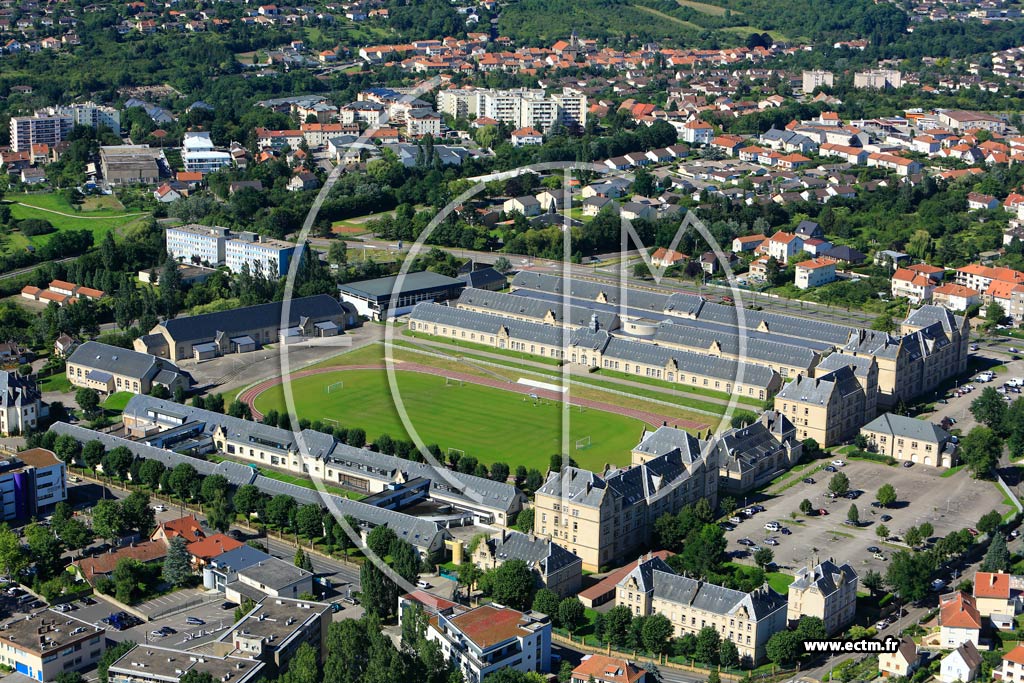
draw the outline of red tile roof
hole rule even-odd
[[[1024,665],[1024,645],[1018,645],[1003,657],[1004,660],[1019,664]]]
[[[979,292],[971,288],[952,283],[948,283],[935,289],[934,294],[950,296],[969,297],[977,296]]]
[[[974,598],[988,598],[1009,599],[1010,595],[1010,574],[999,573],[982,572],[978,571],[974,581]]]
[[[224,534],[216,534],[207,538],[191,543],[186,547],[190,555],[199,559],[212,559],[226,552],[242,547],[244,544]]]
[[[160,560],[166,556],[167,547],[161,541],[146,541],[111,552],[93,557],[83,558],[76,563],[81,573],[87,580],[96,575],[108,574],[114,570],[121,559],[135,559],[144,563]]]
[[[177,536],[182,536],[187,542],[192,543],[206,538],[205,533],[197,520],[192,514],[191,515],[164,523],[160,525],[168,542],[173,538]]]
[[[610,681],[616,683],[633,683],[645,675],[645,671],[625,659],[598,654],[586,655],[582,662],[573,671],[573,679]]]
[[[953,597],[943,600],[940,607],[939,624],[945,628],[981,629],[981,617],[974,603],[974,599],[958,591]]]

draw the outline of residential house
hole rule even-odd
[[[993,679],[1007,682],[1008,683],[1020,683],[1024,678],[1024,645],[1019,644],[1003,656],[1001,667],[993,671]]]
[[[61,358],[65,358],[69,356],[78,343],[75,339],[64,333],[63,333],[54,341],[54,355]]]
[[[527,217],[539,215],[542,211],[540,203],[534,196],[525,196],[513,198],[506,200],[503,204],[503,211],[507,214],[517,212]]]
[[[735,253],[741,253],[755,250],[767,239],[766,236],[759,234],[736,237],[732,243],[732,251]]]
[[[924,303],[931,303],[933,293],[937,286],[936,282],[928,276],[907,268],[899,268],[892,274],[891,285],[891,293],[893,297],[903,297],[908,299],[911,304],[918,305]]]
[[[807,289],[833,282],[837,279],[835,271],[837,260],[825,257],[820,257],[797,263],[795,267],[795,286],[800,289]]]
[[[984,572],[978,571],[974,579],[973,586],[973,595],[978,612],[981,616],[1004,615],[1014,616],[1019,611],[1021,590],[1018,582],[1010,574],[998,572]]]
[[[514,147],[518,147],[543,144],[543,134],[539,131],[532,127],[526,127],[514,130],[511,134],[511,143]]]
[[[162,562],[167,554],[167,547],[163,542],[150,540],[122,547],[103,554],[83,558],[71,563],[78,575],[94,587],[96,579],[104,576],[109,577],[115,570],[119,562],[126,559],[131,559],[147,564]]]
[[[921,658],[916,644],[911,637],[903,637],[897,650],[891,653],[881,653],[878,658],[878,668],[884,678],[893,677],[907,678],[921,665]]]
[[[160,523],[151,535],[149,540],[162,541],[166,546],[176,537],[181,537],[189,544],[197,542],[206,538],[208,534],[193,514],[170,521]]]
[[[763,248],[766,249],[768,256],[773,257],[782,265],[788,263],[788,260],[798,253],[803,250],[803,239],[794,233],[787,233],[782,231],[778,231],[768,239]]]
[[[951,311],[965,311],[976,304],[981,304],[981,293],[976,289],[953,283],[947,283],[935,288],[932,292],[932,300],[934,304],[942,306]]]
[[[709,144],[714,136],[713,127],[707,122],[696,119],[683,124],[680,134],[681,140],[689,144],[700,144],[705,145]]]
[[[956,463],[955,446],[949,433],[928,421],[889,413],[884,413],[862,427],[860,433],[866,438],[870,448],[875,452],[903,461],[939,467],[951,467]]]
[[[602,654],[585,654],[578,666],[573,669],[570,683],[647,683],[646,671],[624,658],[607,656]]]
[[[245,544],[221,532],[186,545],[186,549],[195,565],[202,566],[227,552],[238,549]]]
[[[850,564],[837,565],[831,558],[812,566],[800,567],[788,589],[788,606],[787,619],[792,626],[805,616],[818,618],[823,621],[827,635],[833,636],[844,631],[855,620],[858,582],[858,574]]]
[[[968,210],[992,210],[1000,207],[1000,201],[994,196],[975,192],[971,192],[967,194]]]
[[[982,625],[981,617],[975,605],[974,598],[960,591],[940,596],[939,607],[940,647],[947,649],[956,648],[966,642],[972,642],[976,647],[979,643],[980,632]]]
[[[33,377],[22,375],[16,372],[0,371],[0,436],[24,435],[36,429],[44,410],[40,391]]]
[[[982,657],[974,642],[967,640],[954,650],[941,659],[940,671],[937,677],[943,683],[970,683],[976,679],[982,663]]]
[[[688,257],[680,252],[664,248],[657,248],[651,256],[652,265],[663,268],[668,268],[675,265],[683,264]]]

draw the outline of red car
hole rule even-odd
[[[967,531],[973,536],[977,536],[979,535],[979,531],[973,528],[968,528]]]
[[[827,510],[823,508],[818,510],[818,515],[821,516],[825,516],[829,514]]]

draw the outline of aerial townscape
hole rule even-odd
[[[5,683],[657,683],[1024,683],[1024,4],[1015,0],[325,0],[309,2],[0,0],[0,682]]]

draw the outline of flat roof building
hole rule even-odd
[[[262,661],[233,655],[218,656],[207,653],[160,647],[150,644],[138,644],[109,666],[108,676],[110,683],[178,683],[187,673],[208,674],[216,681],[230,681],[234,683],[252,683],[262,679],[266,666]]]
[[[101,172],[105,181],[110,184],[154,184],[158,182],[160,177],[157,159],[163,154],[158,150],[151,149],[148,145],[120,145],[116,146],[101,146],[100,151]]]
[[[42,448],[31,448],[0,462],[0,496],[2,503],[0,510],[0,521],[28,520],[50,511],[58,503],[67,500],[66,485],[66,466],[53,452]]]
[[[395,317],[410,312],[418,302],[439,302],[457,298],[466,286],[464,281],[428,271],[423,271],[338,285],[341,301],[352,304],[358,313],[373,320],[381,320],[388,317]]]
[[[23,617],[6,620],[0,626],[0,663],[36,681],[52,681],[62,672],[85,670],[96,664],[106,649],[105,630],[75,618],[48,610],[44,610]]]
[[[326,658],[328,627],[331,621],[331,608],[329,604],[307,600],[267,597],[261,601],[247,614],[219,639],[219,643],[232,647],[229,656],[238,656],[263,661],[271,670],[282,671],[287,669],[287,664],[302,644],[309,643],[322,661]]]

